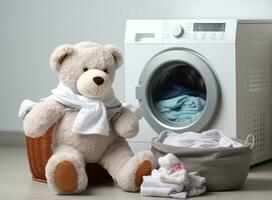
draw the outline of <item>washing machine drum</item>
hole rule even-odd
[[[136,96],[144,112],[144,116],[146,120],[157,133],[159,133],[164,130],[172,130],[177,132],[194,131],[202,131],[210,124],[216,115],[216,112],[219,106],[220,94],[220,89],[218,81],[212,68],[204,58],[195,52],[185,49],[169,49],[158,54],[151,58],[144,68],[140,76],[139,85],[136,89]]]

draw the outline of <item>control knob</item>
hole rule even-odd
[[[183,27],[179,25],[175,25],[172,29],[171,33],[172,33],[173,36],[177,38],[181,37],[184,33],[184,31]]]

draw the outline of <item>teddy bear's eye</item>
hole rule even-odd
[[[106,69],[102,70],[106,73],[108,73],[108,70]]]
[[[83,70],[84,72],[88,71],[88,67],[84,67]]]

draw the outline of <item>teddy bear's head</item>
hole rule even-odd
[[[116,69],[122,64],[123,60],[120,50],[113,46],[109,44],[104,46],[96,43],[90,42],[83,42],[73,45],[65,44],[58,47],[54,50],[51,56],[50,61],[51,68],[55,71],[59,73],[59,78],[61,83],[70,88],[74,93],[82,95],[89,98],[101,98],[106,95],[111,88],[112,83],[114,79]]]

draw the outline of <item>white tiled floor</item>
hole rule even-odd
[[[91,185],[85,193],[77,196],[63,196],[55,195],[45,184],[32,181],[28,166],[26,154],[23,148],[0,147],[0,200],[42,200],[47,200],[51,199],[55,200],[74,199],[89,199],[87,200],[96,199],[126,200],[141,199],[163,199],[161,198],[141,197],[139,193],[127,193],[122,191],[116,186],[112,184]],[[192,199],[196,200],[272,200],[272,161],[270,161],[252,168],[248,178],[242,190],[238,191],[207,193],[205,195],[198,197]]]

